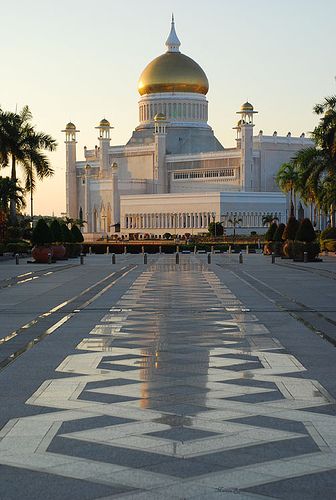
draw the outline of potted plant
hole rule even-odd
[[[65,258],[66,250],[63,244],[63,235],[62,231],[61,226],[57,219],[55,219],[51,222],[50,227],[52,242],[53,258],[56,260],[62,260]]]
[[[73,225],[71,228],[71,232],[72,238],[74,245],[74,255],[72,256],[77,256],[81,253],[81,249],[84,238],[82,234],[82,233],[77,225]]]
[[[39,263],[49,263],[49,256],[53,257],[52,256],[52,250],[51,246],[52,238],[50,230],[48,225],[42,217],[38,221],[32,232],[32,243],[34,246],[32,251],[32,255],[35,261]]]
[[[296,216],[290,216],[282,236],[282,239],[284,242],[282,249],[283,255],[286,258],[293,258],[293,243],[295,239],[298,228],[300,224],[295,217]]]
[[[264,255],[271,255],[273,251],[273,242],[274,236],[278,227],[276,222],[275,221],[271,223],[271,224],[265,235],[265,242],[263,251]]]
[[[286,227],[284,223],[280,223],[277,228],[274,234],[273,239],[273,251],[276,256],[280,257],[282,254],[282,250],[283,242],[282,238],[285,228]]]
[[[72,254],[74,253],[73,240],[72,234],[71,232],[65,223],[61,223],[62,238],[62,242],[63,242],[66,249],[66,255],[65,253],[66,258],[71,258],[75,255]]]
[[[295,261],[304,261],[304,253],[307,252],[309,261],[315,261],[320,251],[320,247],[318,242],[316,240],[316,234],[310,219],[306,218],[301,221],[301,222],[297,231],[294,243],[293,250],[293,257]]]

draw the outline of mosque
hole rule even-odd
[[[139,101],[139,122],[127,144],[120,146],[111,145],[111,123],[103,118],[97,127],[99,145],[91,149],[84,148],[84,160],[76,161],[76,136],[79,131],[73,123],[68,123],[65,128],[66,160],[66,192],[67,216],[85,221],[84,234],[86,239],[95,239],[118,232],[122,235],[160,236],[168,232],[179,235],[205,233],[211,221],[222,222],[229,235],[234,219],[239,220],[239,232],[248,234],[252,231],[263,232],[262,217],[271,213],[284,223],[288,214],[288,201],[275,184],[275,176],[281,164],[290,160],[297,151],[314,143],[303,134],[295,138],[289,133],[283,138],[275,132],[269,137],[261,131],[254,136],[254,116],[257,112],[249,102],[245,102],[238,111],[239,119],[236,125],[236,147],[226,148],[220,143],[208,122],[208,102],[206,97],[209,87],[207,75],[194,60],[180,52],[180,43],[175,30],[174,18],[172,18],[171,29],[166,43],[167,51],[149,63],[143,71],[138,81]]]

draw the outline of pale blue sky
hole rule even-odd
[[[176,30],[181,42],[181,51],[193,58],[204,68],[210,82],[209,101],[209,122],[225,147],[234,146],[234,126],[240,104],[248,98],[259,112],[255,120],[257,131],[299,134],[313,129],[316,119],[312,112],[313,105],[327,95],[335,93],[335,37],[336,2],[332,0],[267,0],[169,0],[126,0],[122,2],[113,0],[32,0],[17,0],[10,2],[2,0],[0,40],[2,68],[0,103],[3,108],[13,110],[27,104],[31,107],[37,127],[52,134],[59,142],[58,151],[50,157],[57,174],[38,188],[35,197],[36,211],[40,213],[62,212],[65,208],[64,140],[60,131],[70,119],[79,127],[78,159],[82,159],[84,144],[91,148],[97,143],[95,126],[102,117],[107,117],[115,128],[112,134],[112,144],[124,144],[137,124],[138,114],[137,80],[142,70],[150,60],[165,51],[164,43],[169,32],[171,11],[175,14]]]

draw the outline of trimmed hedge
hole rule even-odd
[[[325,250],[336,253],[336,240],[334,239],[326,239],[321,241],[321,250]]]
[[[332,227],[328,227],[322,231],[320,235],[320,239],[323,240],[336,240],[336,228]]]

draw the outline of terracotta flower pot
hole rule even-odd
[[[52,247],[53,259],[58,260],[62,260],[64,259],[66,254],[66,250],[64,246],[62,245],[52,245]]]
[[[48,263],[49,258],[49,254],[51,254],[51,258],[53,256],[53,252],[51,247],[45,246],[37,246],[32,249],[32,256],[37,263]]]
[[[272,253],[272,243],[270,242],[266,243],[264,245],[263,251],[264,255],[271,255]]]

